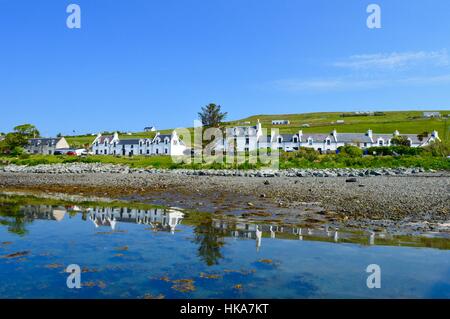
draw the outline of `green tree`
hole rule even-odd
[[[391,143],[392,145],[401,146],[411,146],[410,140],[406,137],[404,136],[396,136],[391,139]]]
[[[223,122],[227,115],[227,112],[221,112],[221,106],[213,103],[211,103],[207,105],[203,107],[202,106],[201,112],[198,113],[199,117],[199,118],[202,122],[203,125],[209,127],[219,127],[222,122]]]
[[[25,124],[21,125],[14,127],[14,132],[25,136],[28,138],[36,138],[40,137],[40,133],[39,131],[34,125],[30,124]]]

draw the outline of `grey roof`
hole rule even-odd
[[[124,140],[119,140],[118,145],[138,145],[140,140],[141,139],[122,139]]]
[[[412,143],[417,144],[421,144],[426,142],[431,138],[431,134],[430,133],[427,137],[423,137],[422,142],[419,138],[417,134],[400,134],[400,136],[405,136],[410,139],[411,139]]]
[[[310,138],[314,141],[324,141],[328,138],[326,137],[332,138],[334,137],[330,134],[304,134],[302,137],[302,141],[306,141]]]
[[[31,146],[46,145],[54,145],[59,142],[62,138],[62,137],[58,138],[37,138],[29,139],[28,141]]]
[[[156,136],[155,135],[155,139],[159,137],[162,141],[166,138],[169,138],[170,141],[172,135],[170,134],[160,134]]]
[[[361,133],[337,133],[337,141],[340,142],[348,143],[357,142],[366,143],[370,143],[372,142],[370,138],[367,134]]]

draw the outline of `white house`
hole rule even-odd
[[[297,150],[301,147],[312,148],[321,152],[335,152],[340,146],[351,145],[359,147],[363,149],[375,146],[390,146],[392,138],[401,134],[396,130],[393,134],[374,134],[372,130],[369,130],[365,133],[338,133],[336,129],[327,134],[305,133],[300,129],[297,134],[276,134],[273,132],[264,133],[259,120],[256,126],[227,128],[226,135],[222,140],[218,140],[214,149],[217,151],[237,152],[250,151],[254,151],[258,149],[277,149],[285,151],[292,151]],[[403,134],[410,142],[411,147],[420,147],[425,146],[435,140],[439,140],[438,131],[433,131],[431,135],[426,137],[421,137],[416,134]]]
[[[144,138],[120,139],[117,133],[109,136],[102,136],[100,133],[93,142],[92,147],[93,153],[97,155],[120,155],[124,156],[143,155],[183,155],[187,149],[183,141],[177,135],[176,131],[173,131],[172,134],[160,134],[159,132],[152,138]]]
[[[440,118],[441,116],[440,112],[423,112],[423,117],[426,118]]]
[[[144,209],[103,207],[101,208],[89,208],[89,219],[92,221],[96,228],[103,226],[111,227],[112,231],[116,229],[119,222],[149,225],[154,229],[166,231],[174,232],[177,225],[181,223],[185,215],[181,211],[161,209],[157,208],[145,210]]]
[[[56,150],[62,149],[66,149],[70,148],[69,144],[63,136],[58,138],[38,138],[28,139],[28,143],[25,147],[26,151],[31,154],[36,154],[53,155]]]
[[[272,125],[289,125],[290,123],[290,121],[288,120],[272,120]]]

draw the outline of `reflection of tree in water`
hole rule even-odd
[[[199,244],[198,253],[199,257],[209,266],[216,265],[220,262],[218,261],[223,258],[221,251],[221,248],[224,244],[224,234],[223,230],[218,229],[213,226],[211,217],[207,219],[201,222],[201,223],[194,227],[194,231],[195,235],[194,242]]]
[[[26,217],[26,216],[20,209],[20,205],[13,204],[9,203],[2,203],[0,206],[0,225],[6,226],[9,232],[22,236],[26,235],[28,232],[25,225],[31,223],[33,220]]]

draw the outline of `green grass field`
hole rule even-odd
[[[396,112],[384,112],[386,115],[378,116],[350,116],[342,117],[342,112],[328,113],[283,114],[279,115],[255,115],[244,119],[227,122],[226,126],[242,125],[246,122],[250,122],[251,125],[256,125],[258,118],[261,122],[263,127],[269,129],[273,127],[278,128],[281,133],[294,133],[302,129],[304,133],[328,133],[335,129],[339,132],[344,133],[366,132],[368,129],[372,129],[375,133],[393,133],[396,129],[405,134],[418,134],[426,131],[429,132],[436,130],[439,132],[440,138],[445,140],[450,138],[450,120],[442,118],[440,119],[426,119],[422,118],[422,111],[400,111]],[[66,138],[69,144],[73,147],[83,147],[87,144],[91,144],[95,137],[91,135],[85,135],[81,136],[67,136]],[[120,138],[145,138],[154,136],[155,132],[135,132],[130,135],[121,133]],[[280,125],[272,126],[271,120],[290,120],[290,125]],[[163,134],[171,133],[172,129],[168,129],[159,131]],[[450,110],[445,111],[438,111],[444,116],[450,114]],[[336,124],[336,120],[344,120],[344,124]],[[306,123],[311,127],[301,127]]]

